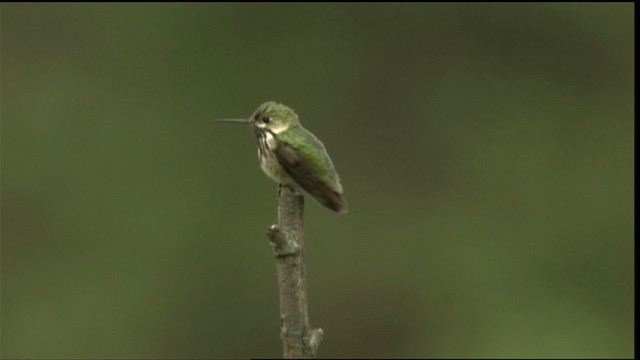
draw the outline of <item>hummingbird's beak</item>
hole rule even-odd
[[[250,121],[247,119],[217,119],[214,121],[219,122],[228,122],[243,123],[247,123]]]

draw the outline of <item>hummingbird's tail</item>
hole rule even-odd
[[[315,187],[310,191],[309,189],[305,189],[312,197],[325,206],[330,209],[340,214],[345,213],[349,210],[345,199],[342,194],[337,192],[328,186],[322,184],[322,185]]]
[[[348,212],[348,206],[346,201],[342,195],[339,195],[339,201],[335,203],[333,207],[330,208],[340,214],[343,214]]]

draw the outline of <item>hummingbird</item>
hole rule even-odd
[[[261,104],[253,114],[247,119],[220,119],[221,122],[231,122],[248,123],[257,141],[259,162],[262,169],[266,175],[280,184],[295,189],[302,188],[316,200],[328,208],[339,213],[345,213],[347,209],[347,204],[343,196],[343,188],[332,161],[323,144],[318,138],[302,126],[297,115],[294,110],[280,103],[270,101]]]

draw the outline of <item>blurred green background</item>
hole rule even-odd
[[[340,217],[307,197],[305,217],[311,325],[326,330],[319,354],[324,357],[630,357],[634,356],[634,202],[634,4],[218,4],[1,4],[1,10],[1,327],[1,356],[7,358],[228,358],[281,356],[275,265],[265,232],[276,219],[276,185],[259,170],[254,136],[243,126],[214,124],[211,119],[248,116],[264,101],[275,100],[295,108],[305,126],[324,141],[341,176],[351,211]]]

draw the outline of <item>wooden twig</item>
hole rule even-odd
[[[280,186],[278,193],[278,224],[271,226],[267,231],[276,261],[279,293],[281,328],[281,336],[284,354],[284,358],[314,358],[318,347],[324,335],[322,329],[311,329],[308,317],[306,278],[306,264],[304,256],[304,233],[303,229],[304,199],[302,195],[286,186]]]

